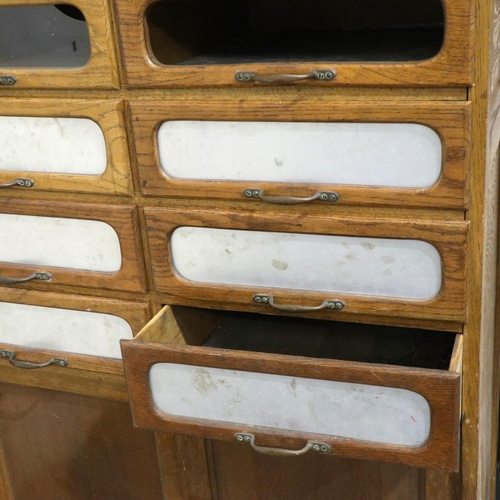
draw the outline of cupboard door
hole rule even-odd
[[[264,102],[249,102],[157,103],[147,102],[132,102],[130,106],[141,189],[144,195],[193,198],[216,198],[257,201],[276,204],[315,203],[334,206],[346,204],[463,208],[467,203],[466,178],[470,137],[470,113],[468,104],[391,102],[373,103],[334,102],[327,104],[312,102],[278,103]]]
[[[113,37],[113,30],[109,3],[105,0],[75,0],[70,4],[58,4],[52,0],[0,0],[0,96],[2,87],[9,88],[118,88],[117,59]]]
[[[0,148],[2,152],[0,160],[0,187],[5,193],[20,195],[27,191],[65,191],[106,194],[129,195],[133,192],[122,106],[121,101],[106,101],[35,99],[14,99],[0,101]],[[16,179],[23,181],[15,183]]]
[[[472,82],[471,61],[473,6],[469,0],[424,0],[403,2],[358,0],[329,2],[322,0],[307,2],[300,0],[271,2],[214,0],[177,2],[145,0],[116,3],[128,85],[137,87],[242,86],[294,83],[327,87],[332,85],[429,86],[467,86]]]
[[[153,433],[133,428],[128,404],[39,389],[28,388],[2,383],[0,387],[0,444],[5,460],[4,464],[12,495],[11,500],[87,500],[91,498],[111,500],[163,500],[160,473],[158,469],[156,447]]]

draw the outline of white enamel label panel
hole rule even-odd
[[[440,176],[442,159],[442,145],[439,137],[432,129],[418,124],[362,123],[304,123],[197,121],[170,121],[162,124],[158,132],[158,144],[161,167],[168,176],[181,179],[255,181],[302,183],[315,183],[412,188],[424,188],[433,185]]]
[[[441,287],[441,258],[435,247],[422,241],[265,232],[189,227],[181,227],[174,231],[171,238],[172,259],[175,270],[181,277],[195,282],[295,289],[416,299],[428,299],[437,295]]]
[[[7,116],[0,116],[0,170],[89,175],[100,175],[106,170],[107,162],[106,146],[104,135],[100,127],[90,119],[80,118],[12,117]]]
[[[406,390],[349,383],[214,368],[164,363],[154,364],[150,372],[151,389],[154,402],[160,412],[177,417],[202,419],[208,421],[247,425],[349,438],[358,440],[406,446],[418,446],[425,443],[430,434],[430,408],[426,400],[419,394]]]
[[[80,68],[85,66],[90,58],[91,52],[88,28],[85,21],[76,19],[65,14],[53,5],[36,5],[34,6],[6,6],[0,7],[0,68]]]
[[[99,221],[5,214],[0,214],[0,262],[23,264],[99,272],[116,272],[121,268],[122,262],[121,250],[118,235],[109,224]]]
[[[133,339],[133,334],[130,325],[122,318],[108,314],[96,313],[88,311],[80,311],[0,302],[0,342],[34,348],[67,352],[84,355],[121,359],[120,339]]]

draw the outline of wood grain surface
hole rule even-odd
[[[112,27],[109,3],[105,0],[72,0],[71,4],[79,9],[85,17],[89,31],[91,48],[91,58],[84,68],[71,69],[19,68],[2,68],[1,74],[8,74],[13,76],[17,79],[16,88],[46,89],[51,88],[119,88],[119,79],[115,46],[114,33]],[[0,6],[43,5],[54,5],[54,0],[0,0]],[[0,87],[0,97],[4,88]]]
[[[30,200],[20,200],[13,198],[4,198],[2,202],[2,213],[13,214],[101,221],[110,225],[116,232],[119,238],[122,257],[122,267],[115,273],[101,273],[43,266],[43,270],[53,273],[51,281],[40,283],[33,282],[23,283],[22,288],[31,288],[49,291],[57,291],[58,285],[72,285],[95,288],[124,290],[143,293],[146,289],[138,225],[137,208],[130,206],[119,206],[73,203],[53,202]],[[1,276],[25,277],[36,271],[41,271],[40,266],[4,263],[0,263]]]
[[[442,85],[465,86],[471,83],[473,19],[473,4],[468,0],[443,0],[446,17],[445,37],[443,46],[438,55],[427,61],[403,63],[328,63],[315,66],[328,69],[333,66],[338,75],[333,82],[326,83],[310,81],[300,82],[299,85],[310,85],[324,88],[341,85],[396,86],[438,86]],[[126,81],[129,86],[140,87],[240,86],[249,84],[240,84],[235,81],[234,75],[237,70],[253,71],[259,74],[288,73],[295,74],[307,74],[311,69],[311,63],[249,64],[239,64],[195,66],[163,66],[157,63],[150,52],[148,34],[145,28],[145,11],[155,0],[132,0],[116,3],[123,58],[126,70]]]
[[[463,222],[444,222],[424,220],[405,221],[379,218],[373,219],[362,219],[325,216],[296,216],[289,214],[211,210],[180,210],[173,207],[159,209],[145,208],[149,247],[156,291],[175,297],[171,303],[183,305],[183,298],[204,300],[208,299],[246,305],[248,310],[274,314],[275,310],[265,305],[255,305],[253,299],[254,293],[272,293],[277,303],[300,305],[316,305],[332,298],[332,293],[290,290],[272,288],[198,283],[182,279],[174,269],[170,248],[170,236],[175,229],[182,226],[297,233],[320,234],[366,237],[395,238],[423,240],[435,246],[442,258],[442,287],[440,293],[433,299],[422,301],[334,293],[336,299],[343,300],[347,306],[341,311],[319,311],[313,314],[316,318],[342,320],[345,313],[352,313],[456,321],[466,321],[465,295],[466,291],[466,272],[467,224]]]
[[[357,204],[363,206],[378,205],[462,208],[467,205],[466,177],[469,161],[470,139],[470,106],[466,103],[367,102],[362,104],[342,101],[325,104],[312,101],[271,103],[267,102],[207,102],[201,107],[195,102],[150,102],[130,102],[131,123],[135,144],[136,160],[142,193],[147,196],[160,196],[194,198],[215,198],[244,200],[243,191],[249,186],[263,189],[270,195],[309,196],[318,190],[333,190],[339,192],[341,199],[334,205]],[[320,184],[256,182],[242,181],[203,181],[169,178],[160,168],[157,135],[159,125],[170,120],[289,122],[415,123],[430,127],[439,135],[443,146],[442,172],[437,182],[429,188],[417,189],[377,188]]]
[[[332,454],[402,463],[422,467],[458,470],[459,456],[460,375],[452,372],[354,362],[340,361],[199,347],[174,345],[128,340],[122,340],[121,344],[132,410],[135,424],[146,429],[207,437],[213,439],[233,440],[236,432],[249,432],[256,435],[258,445],[291,448],[301,448],[306,440],[322,440],[332,444]],[[155,363],[170,363],[281,375],[400,388],[421,394],[428,401],[431,411],[431,429],[428,441],[421,447],[408,447],[388,445],[289,431],[203,420],[203,415],[196,419],[176,417],[159,412],[154,405],[149,380],[149,371]]]
[[[123,104],[118,100],[110,101],[86,99],[51,99],[29,98],[27,99],[0,99],[0,112],[0,116],[64,118],[87,118],[97,123],[102,131],[106,145],[107,164],[106,169],[102,174],[98,176],[37,172],[9,171],[0,171],[0,183],[6,183],[18,177],[30,177],[36,182],[31,191],[36,192],[40,190],[52,192],[64,191],[125,195],[131,195],[133,191],[132,180],[123,113]],[[11,188],[12,195],[22,195],[17,188]],[[0,98],[3,94],[0,89]]]
[[[34,389],[1,383],[0,388],[0,440],[5,456],[7,469],[14,500],[87,500],[91,499],[122,500],[163,500],[155,443],[153,433],[133,428],[128,404],[39,389]]]

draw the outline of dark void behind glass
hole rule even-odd
[[[301,62],[398,62],[427,60],[438,54],[444,41],[444,12],[441,0],[188,0],[163,0],[152,5],[147,12],[147,17],[152,55],[160,64],[186,64],[190,65]]]

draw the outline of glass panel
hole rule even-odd
[[[117,233],[109,224],[99,221],[4,214],[0,214],[0,262],[46,266],[100,272],[116,272],[121,268],[122,262],[120,243]]]
[[[130,325],[122,318],[108,314],[63,309],[11,303],[0,303],[0,342],[28,347],[68,352],[79,354],[121,359],[119,339],[133,339],[133,334]]]
[[[164,172],[171,177],[184,179],[320,183],[411,188],[424,188],[433,185],[441,175],[442,145],[439,136],[430,128],[418,124],[362,123],[289,123],[265,122],[187,121],[170,121],[162,124],[158,132],[158,143],[161,166]]]
[[[34,6],[0,6],[0,68],[80,68],[86,65],[90,58],[91,51],[88,27],[83,15],[77,8],[66,5],[38,5]]]
[[[426,400],[417,393],[400,389],[279,375],[175,364],[160,363],[153,366],[150,372],[151,388],[154,402],[158,410],[169,415],[237,424],[261,426],[269,428],[336,436],[359,440],[407,446],[420,446],[428,439],[430,431],[430,408]]]
[[[396,2],[392,0],[275,0],[163,0],[152,5],[147,13],[151,49],[154,56],[160,64],[187,64],[194,65],[297,62],[353,62],[418,61],[429,59],[439,53],[444,37],[444,10],[440,0],[410,0]]]
[[[103,132],[99,126],[90,119],[76,118],[45,118],[0,116],[0,170],[90,175],[100,175],[105,171],[107,164],[106,146]]]
[[[430,244],[422,241],[265,232],[186,227],[182,227],[175,230],[171,238],[172,259],[175,269],[183,278],[197,282],[242,285],[334,292],[413,299],[430,299],[439,293],[441,286],[441,260],[438,251]]]

